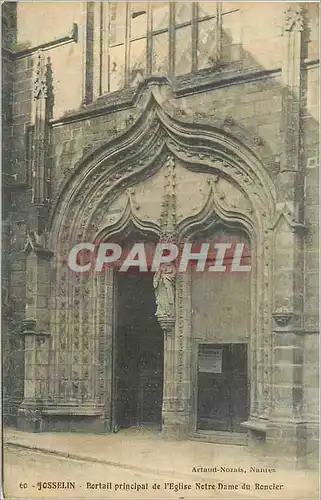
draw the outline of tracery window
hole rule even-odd
[[[99,69],[100,75],[99,93],[112,92],[128,86],[135,86],[148,75],[175,76],[185,74],[213,66],[219,60],[227,55],[224,51],[225,47],[235,46],[239,42],[237,34],[235,44],[235,34],[240,24],[235,14],[240,12],[239,6],[232,2],[168,2],[101,2],[100,13],[100,39],[95,46],[99,45],[101,65]],[[231,19],[233,24],[233,37],[230,37],[229,30],[225,31],[224,25],[229,26]]]

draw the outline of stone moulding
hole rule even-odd
[[[281,68],[266,70],[257,70],[241,71],[231,68],[228,71],[220,73],[215,72],[208,74],[199,72],[195,75],[191,74],[183,77],[177,77],[172,79],[165,77],[149,77],[145,79],[136,86],[128,88],[103,95],[80,111],[73,111],[59,118],[51,119],[50,122],[51,126],[57,126],[103,115],[117,111],[133,108],[141,98],[148,88],[158,86],[164,86],[170,88],[175,99],[189,95],[212,90],[242,83],[255,82],[261,79],[274,78],[281,73]]]
[[[98,416],[102,415],[104,410],[103,406],[97,407],[90,406],[86,405],[80,405],[82,406],[76,405],[75,406],[69,405],[62,405],[64,404],[57,405],[53,405],[46,403],[44,408],[42,408],[42,415],[58,415],[91,416]]]
[[[152,146],[159,146],[158,156],[162,155],[164,147],[174,145],[176,155],[182,154],[191,157],[192,153],[184,154],[187,148],[191,148],[190,141],[185,141],[184,148],[176,142],[180,134],[187,134],[194,143],[192,148],[194,153],[198,152],[199,160],[205,159],[204,165],[210,159],[212,163],[215,156],[207,154],[204,146],[213,150],[213,145],[208,139],[214,131],[219,131],[222,138],[234,139],[234,146],[238,142],[247,147],[248,154],[252,156],[253,163],[259,161],[264,164],[271,178],[270,168],[272,152],[266,145],[257,146],[253,139],[253,134],[238,123],[234,122],[232,134],[228,131],[223,132],[224,117],[218,116],[214,118],[213,124],[201,123],[191,115],[178,120],[174,116],[173,107],[168,105],[166,94],[167,89],[156,87],[147,88],[145,93],[141,98],[142,111],[129,129],[106,141],[106,145],[98,148],[96,150],[90,149],[74,167],[72,171],[68,171],[61,183],[53,201],[58,198],[70,178],[77,174],[77,169],[83,169],[83,164],[90,164],[93,160],[100,161],[107,161],[106,151],[109,150],[108,158],[114,157],[115,146],[122,144],[124,148],[122,154],[118,154],[117,172],[114,177],[119,184],[124,183],[127,172],[137,175],[137,165],[149,164],[152,157],[154,164],[159,163],[155,157],[155,147],[150,154],[143,156],[139,143],[143,144],[148,137],[152,140],[148,143]],[[121,164],[125,161],[127,165],[125,177],[121,171]],[[273,197],[275,198],[273,186],[269,179],[268,184]],[[216,145],[218,151],[222,150],[222,144],[220,140]],[[164,133],[168,135],[168,139],[164,141],[161,136]],[[111,180],[107,179],[105,184],[111,188]],[[222,155],[217,155],[217,159],[223,159]],[[199,142],[199,147],[196,143],[196,137]],[[237,148],[234,153],[237,157]],[[262,185],[263,178],[259,184]],[[132,161],[137,158],[136,162]]]
[[[259,433],[266,434],[266,433],[268,429],[268,419],[259,419],[251,418],[251,419],[247,421],[240,424],[242,427],[255,432]]]

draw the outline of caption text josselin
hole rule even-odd
[[[145,482],[141,483],[133,482],[123,482],[119,483],[107,482],[87,482],[82,485],[77,485],[87,490],[103,490],[116,492],[129,491],[138,491],[158,490],[173,491],[177,492],[182,491],[191,491],[212,490],[221,491],[253,490],[278,491],[283,490],[284,486],[283,484],[273,482],[269,484],[256,482],[248,483],[242,481],[233,483],[213,482]],[[76,482],[74,481],[52,481],[48,482],[38,482],[35,487],[40,491],[56,489],[76,489]]]

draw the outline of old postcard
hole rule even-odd
[[[319,499],[319,219],[319,6],[317,2],[206,2],[8,1],[2,3],[2,335],[3,498],[218,499]]]

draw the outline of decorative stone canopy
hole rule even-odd
[[[51,212],[49,227],[50,233],[50,243],[58,242],[63,243],[68,241],[60,232],[72,217],[73,222],[73,239],[80,239],[89,234],[93,237],[101,230],[100,222],[107,209],[120,194],[132,186],[146,179],[163,166],[164,158],[169,155],[186,164],[187,169],[217,175],[228,179],[249,197],[253,212],[251,217],[245,214],[226,212],[224,217],[244,221],[248,232],[252,233],[256,224],[265,225],[270,220],[270,228],[275,217],[275,189],[270,176],[256,155],[225,131],[187,120],[183,121],[172,118],[167,106],[166,95],[158,85],[149,87],[141,98],[142,114],[124,134],[111,140],[103,147],[89,154],[75,166],[73,171],[62,184]],[[157,229],[149,222],[152,233]]]

